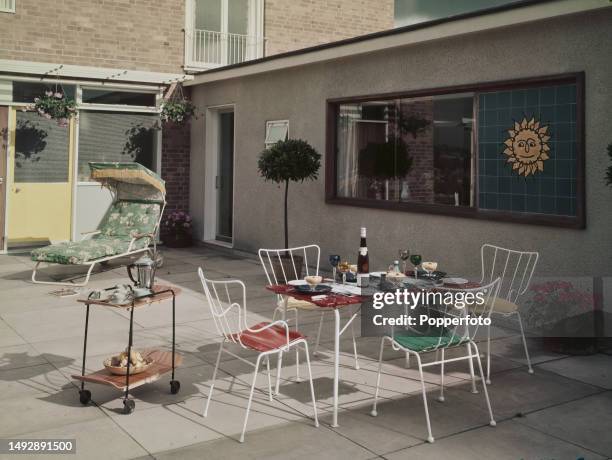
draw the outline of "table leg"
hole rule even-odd
[[[86,358],[87,343],[88,331],[88,323],[89,319],[90,305],[86,303],[86,319],[85,324],[84,343],[83,347],[82,368],[82,376],[86,375],[85,374]],[[84,390],[84,385],[85,383],[82,379],[81,384],[81,390]]]
[[[278,395],[279,393],[280,382],[282,365],[282,358],[283,352],[279,351],[278,359],[277,364],[277,369],[275,389],[275,394]],[[289,297],[285,295],[283,299],[282,320],[286,321],[288,303]]]
[[[339,378],[339,366],[340,344],[340,316],[339,309],[335,308],[334,311],[334,369],[333,396],[333,410],[332,427],[338,427],[338,400]]]
[[[175,378],[175,295],[173,290],[172,292],[172,374],[171,376],[173,381]]]
[[[127,362],[127,370],[125,382],[125,390],[124,401],[128,401],[129,389],[130,370],[131,358],[131,352],[133,341],[133,328],[134,306],[130,310],[130,319],[129,334],[127,354],[128,359]]]

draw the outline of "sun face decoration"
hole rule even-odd
[[[550,136],[548,132],[548,126],[540,126],[540,122],[532,118],[529,122],[525,117],[520,123],[515,121],[513,129],[508,130],[509,136],[504,143],[506,147],[503,153],[508,156],[507,163],[512,164],[512,169],[520,175],[526,176],[544,170],[544,161],[548,160],[550,150],[548,143]]]

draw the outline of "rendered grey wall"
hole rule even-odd
[[[325,155],[325,121],[326,99],[331,98],[438,87],[584,71],[586,78],[586,176],[587,229],[580,230],[361,208],[324,204],[324,167],[317,182],[290,185],[290,245],[316,242],[321,245],[325,262],[331,251],[353,260],[356,256],[360,226],[367,226],[372,267],[385,268],[396,256],[398,248],[407,247],[427,259],[440,261],[440,269],[456,273],[474,272],[480,264],[479,247],[486,242],[513,248],[541,251],[540,274],[599,276],[612,274],[612,188],[605,186],[604,171],[608,164],[606,147],[612,140],[611,120],[612,116],[612,7],[605,10],[479,33],[330,62],[196,86],[193,92],[194,101],[202,111],[211,106],[234,103],[236,108],[235,199],[235,248],[254,252],[260,247],[280,247],[282,243],[282,192],[276,186],[259,178],[256,163],[264,141],[266,120],[289,119],[291,137],[305,139]],[[197,235],[202,233],[203,211],[205,139],[204,121],[201,117],[193,124],[191,164],[191,211],[195,218]]]

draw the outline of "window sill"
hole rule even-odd
[[[508,211],[501,211],[485,210],[463,206],[454,206],[408,202],[401,202],[381,200],[370,200],[336,197],[326,197],[326,204],[350,206],[365,208],[386,210],[460,217],[484,220],[559,227],[563,228],[582,229],[586,228],[584,217],[559,216],[529,213],[519,213]]]

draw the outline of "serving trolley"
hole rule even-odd
[[[135,298],[132,302],[124,305],[112,303],[104,300],[89,298],[77,300],[86,306],[85,328],[83,348],[82,370],[80,375],[72,375],[73,379],[80,381],[79,399],[82,404],[88,404],[91,400],[91,392],[85,388],[85,382],[107,385],[111,386],[120,391],[124,392],[124,413],[129,414],[135,410],[135,401],[129,398],[129,390],[145,384],[151,383],[157,380],[167,373],[171,371],[170,391],[173,395],[180,391],[180,382],[175,379],[175,368],[182,363],[182,357],[175,352],[175,315],[176,297],[180,292],[178,288],[165,285],[155,285],[151,294]],[[128,362],[125,375],[118,375],[112,374],[106,368],[91,373],[85,374],[90,306],[95,305],[120,309],[129,311],[129,332],[127,349],[128,357],[130,356],[133,343],[133,326],[135,309],[147,306],[153,303],[161,302],[168,299],[172,299],[172,352],[156,349],[145,350],[142,354],[144,359],[149,358],[154,362],[147,369],[137,374],[130,373],[130,358]]]

